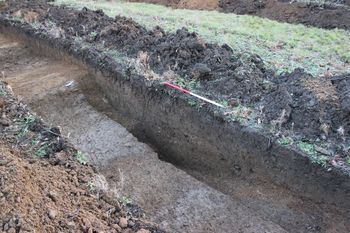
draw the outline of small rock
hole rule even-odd
[[[119,226],[122,228],[127,228],[128,224],[128,222],[126,218],[120,218],[119,222]]]
[[[51,191],[46,195],[54,202],[58,201],[57,200],[57,195],[54,191]]]
[[[10,121],[7,119],[4,118],[0,119],[0,124],[3,126],[9,126],[10,125]]]
[[[152,233],[148,230],[144,229],[140,229],[140,230],[136,232],[138,233]]]
[[[57,214],[58,213],[54,210],[49,210],[48,214],[49,218],[53,220],[54,219],[56,218]]]
[[[3,228],[5,230],[3,231],[8,231],[9,229],[10,228],[8,223],[6,223]]]
[[[206,64],[198,63],[192,68],[191,73],[195,79],[207,80],[211,78],[212,77],[211,72],[211,70]]]
[[[122,230],[122,229],[118,224],[114,224],[113,227],[117,232],[121,232]]]
[[[5,104],[5,102],[3,98],[0,98],[0,109],[4,108]]]
[[[133,227],[135,226],[135,223],[132,221],[128,221],[128,227],[132,228]]]
[[[67,225],[68,228],[74,229],[75,227],[75,223],[73,222],[68,222]]]
[[[85,218],[82,219],[82,220],[86,228],[91,228],[92,226],[92,225],[89,219]]]

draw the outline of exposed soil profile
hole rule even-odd
[[[12,1],[2,8],[0,18],[0,29],[18,39],[27,38],[27,43],[49,56],[61,56],[54,53],[66,53],[92,69],[98,80],[93,87],[106,86],[103,93],[110,96],[98,96],[97,104],[123,102],[113,107],[121,111],[129,110],[141,120],[136,122],[143,136],[155,139],[152,145],[169,147],[175,145],[186,159],[179,161],[194,169],[202,165],[206,173],[216,171],[212,184],[225,186],[224,190],[236,199],[218,194],[201,185],[193,186],[194,178],[183,179],[169,174],[170,169],[157,167],[160,160],[146,159],[124,156],[115,163],[109,163],[111,169],[106,177],[112,180],[123,174],[117,168],[118,164],[128,171],[126,178],[142,177],[126,187],[133,189],[145,180],[153,182],[142,195],[153,198],[147,204],[153,207],[162,202],[169,202],[169,197],[161,198],[159,193],[186,194],[175,199],[176,205],[157,213],[161,219],[169,213],[176,217],[170,219],[182,229],[193,216],[201,216],[188,224],[199,223],[207,229],[195,232],[345,232],[348,228],[349,183],[347,170],[334,176],[335,166],[329,170],[313,163],[300,153],[289,154],[292,149],[273,145],[273,136],[295,140],[305,139],[324,145],[330,142],[328,148],[320,150],[336,163],[343,165],[349,155],[349,148],[342,145],[348,143],[349,129],[349,76],[329,77],[314,77],[300,70],[278,76],[266,68],[258,56],[243,57],[226,45],[222,46],[206,43],[200,36],[183,28],[174,33],[167,33],[158,27],[153,30],[148,30],[131,20],[118,16],[114,18],[107,17],[102,11],[78,10],[35,2]],[[36,97],[40,90],[51,94],[36,102],[36,111],[50,115],[51,119],[63,118],[56,125],[67,124],[67,119],[75,118],[70,127],[79,132],[87,131],[85,145],[89,148],[97,137],[106,138],[99,146],[100,159],[117,154],[110,145],[120,143],[133,149],[135,145],[112,139],[117,133],[110,130],[117,122],[105,124],[105,128],[95,127],[96,119],[95,111],[80,111],[88,108],[78,88],[74,87],[68,92],[55,92],[47,87],[52,83],[56,84],[60,77],[54,69],[56,64],[46,67],[44,72],[36,68],[38,63],[49,64],[51,59],[46,57],[40,61],[28,49],[14,45],[9,40],[1,46],[0,63],[5,75],[17,69],[22,71],[10,80],[16,85],[18,93],[27,94],[27,98]],[[184,98],[179,93],[170,91],[160,84],[164,80],[171,81],[228,105],[223,113],[200,102]],[[57,137],[52,137],[47,157],[60,160],[56,153],[60,153],[65,147]],[[272,131],[269,138],[261,136],[251,126],[258,122],[271,126],[268,130]],[[265,176],[269,172],[284,182],[278,187],[270,187],[271,176]],[[64,81],[58,85],[59,90],[68,89],[71,77],[63,76]],[[313,145],[303,143],[304,149],[316,156]],[[316,204],[309,200],[303,193],[315,194]],[[117,220],[123,212],[106,211]],[[18,224],[17,217],[5,222],[12,227]],[[61,63],[60,69],[71,74],[69,66]],[[193,202],[200,203],[205,209],[193,208]],[[198,149],[210,149],[209,153],[197,153]],[[218,170],[224,170],[227,180],[220,176]],[[235,128],[247,131],[236,131],[237,135],[230,134]],[[58,128],[51,128],[54,135],[59,134]],[[139,230],[142,226],[135,224],[133,230]],[[214,229],[216,223],[225,231]],[[218,153],[218,148],[227,150],[223,154]],[[157,228],[145,227],[157,233]],[[295,184],[303,189],[293,189]],[[57,217],[63,215],[59,208]],[[253,219],[256,213],[262,217]],[[212,125],[221,126],[213,130]],[[186,145],[195,145],[191,149]],[[163,189],[170,186],[174,189]],[[78,218],[76,225],[81,224]],[[33,174],[32,179],[38,180]]]
[[[88,44],[101,57],[105,50],[117,49],[121,53],[138,60],[145,70],[150,69],[160,75],[162,79],[176,81],[179,77],[183,77],[185,81],[191,83],[191,87],[198,92],[204,92],[209,98],[222,100],[239,112],[239,118],[235,120],[259,121],[270,126],[275,130],[277,135],[314,142],[322,140],[322,144],[326,143],[330,154],[341,154],[342,159],[350,155],[347,146],[341,146],[329,142],[342,142],[346,145],[350,131],[350,115],[349,96],[350,80],[348,75],[333,77],[314,77],[301,70],[296,70],[290,74],[275,76],[273,72],[265,67],[260,57],[255,55],[244,57],[232,50],[229,46],[206,43],[198,34],[189,32],[186,28],[180,29],[174,33],[166,33],[160,26],[150,31],[130,19],[118,16],[113,19],[107,16],[101,11],[92,11],[85,8],[80,12],[66,7],[56,7],[43,3],[9,1],[3,10],[4,14],[23,18],[28,22],[35,20],[43,23],[43,26],[49,28],[49,33],[55,37],[69,39],[74,42],[81,41]],[[116,62],[109,58],[105,57],[106,62]],[[138,70],[129,70],[131,74]],[[6,58],[6,53],[0,55]],[[251,106],[243,109],[242,106]]]
[[[308,3],[286,0],[202,0],[204,1],[193,0],[131,0],[135,2],[144,2],[161,4],[177,8],[184,8],[206,10],[218,10],[229,13],[244,14],[254,15],[288,23],[299,23],[312,26],[329,29],[333,28],[350,29],[350,4],[348,0],[344,1],[326,1],[323,3],[312,2]]]
[[[141,221],[143,214],[142,210],[134,204],[122,204],[108,187],[106,179],[101,175],[97,174],[93,167],[86,165],[85,161],[77,159],[77,150],[63,137],[57,127],[49,127],[39,118],[31,113],[26,105],[14,97],[12,91],[4,82],[0,82],[0,109],[1,113],[0,128],[0,232],[115,232],[163,232],[154,225]]]

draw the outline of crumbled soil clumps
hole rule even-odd
[[[104,177],[97,174],[92,167],[78,162],[77,151],[62,137],[58,128],[54,127],[49,127],[29,111],[26,105],[16,99],[7,85],[0,82],[0,109],[1,113],[0,128],[0,203],[1,207],[0,218],[0,232],[162,232],[155,225],[142,220],[143,213],[139,207],[133,204],[124,205],[118,201],[117,196],[110,190]]]
[[[205,10],[218,10],[229,13],[244,14],[254,15],[271,19],[283,22],[294,23],[299,23],[312,26],[329,29],[334,28],[350,29],[350,4],[348,0],[343,0],[315,1],[310,1],[309,3],[290,0],[199,0],[131,0],[134,2],[143,2],[160,4],[177,8],[183,8]]]
[[[335,1],[329,1],[325,3],[304,3],[296,1],[282,0],[220,0],[219,6],[226,12],[231,12],[239,14],[251,14],[283,22],[294,23],[301,23],[307,25],[329,29],[334,28],[350,29],[350,8],[347,2]]]
[[[219,1],[217,0],[131,0],[131,2],[144,2],[156,4],[160,4],[177,8],[197,9],[198,10],[209,10],[218,9],[219,5]]]
[[[288,74],[277,76],[270,70],[265,68],[261,59],[255,55],[249,56],[235,52],[227,45],[220,46],[215,44],[206,43],[198,34],[190,32],[183,28],[174,33],[167,33],[159,27],[149,30],[129,19],[117,16],[113,18],[108,17],[101,11],[92,11],[85,8],[79,11],[64,7],[53,6],[43,2],[25,2],[9,1],[2,11],[3,15],[12,19],[19,15],[24,21],[21,26],[37,33],[39,32],[64,44],[68,50],[76,50],[73,46],[78,40],[82,49],[79,55],[84,59],[88,59],[104,67],[115,67],[117,57],[103,55],[105,51],[115,51],[132,59],[136,59],[145,67],[156,73],[161,77],[158,81],[167,80],[169,71],[174,73],[170,79],[174,82],[212,99],[224,102],[227,106],[234,109],[225,113],[229,119],[242,122],[246,120],[270,129],[274,136],[291,137],[297,141],[301,140],[320,144],[327,148],[328,154],[346,159],[349,155],[350,116],[349,111],[349,76],[345,75],[337,77],[313,77],[300,69]],[[31,25],[27,15],[36,15],[36,23]],[[137,73],[134,67],[129,67],[127,74]]]

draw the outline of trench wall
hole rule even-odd
[[[136,122],[127,129],[141,140],[152,145],[164,159],[187,171],[195,171],[197,178],[205,182],[205,176],[223,177],[232,179],[232,183],[237,179],[245,179],[250,183],[255,181],[271,183],[284,186],[302,196],[318,201],[324,201],[346,208],[350,208],[350,180],[348,174],[337,168],[327,171],[319,165],[313,163],[300,152],[276,144],[265,134],[251,128],[242,126],[238,123],[226,122],[223,116],[216,112],[215,108],[205,107],[199,110],[189,105],[187,97],[173,91],[162,85],[149,82],[141,76],[129,73],[125,66],[107,58],[102,58],[91,49],[81,49],[73,48],[71,41],[50,38],[30,27],[8,21],[0,18],[0,32],[33,48],[33,52],[39,53],[46,56],[53,56],[73,62],[90,71],[98,84],[116,110],[124,116],[120,123],[127,126],[129,121]],[[223,188],[222,193],[228,191]]]

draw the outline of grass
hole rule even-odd
[[[87,157],[83,152],[79,151],[76,153],[76,156],[77,160],[80,164],[85,165],[87,165],[89,161]]]
[[[298,145],[302,152],[303,151],[305,154],[310,155],[315,155],[316,153],[314,145],[307,142],[300,142],[299,145]]]
[[[66,0],[56,0],[56,4],[64,4],[79,8],[85,6],[91,9],[102,9],[107,15],[112,16],[119,15],[133,18],[137,22],[145,26],[150,29],[157,25],[161,26],[164,30],[173,32],[182,27],[186,27],[191,31],[195,31],[208,41],[213,43],[226,44],[230,45],[235,51],[240,52],[255,53],[262,57],[268,67],[275,68],[279,73],[292,70],[296,68],[303,68],[310,73],[314,75],[323,75],[328,69],[334,74],[338,74],[350,72],[350,32],[338,29],[329,30],[277,22],[253,16],[227,14],[214,11],[200,11],[181,9],[173,9],[158,5],[118,1]]]

